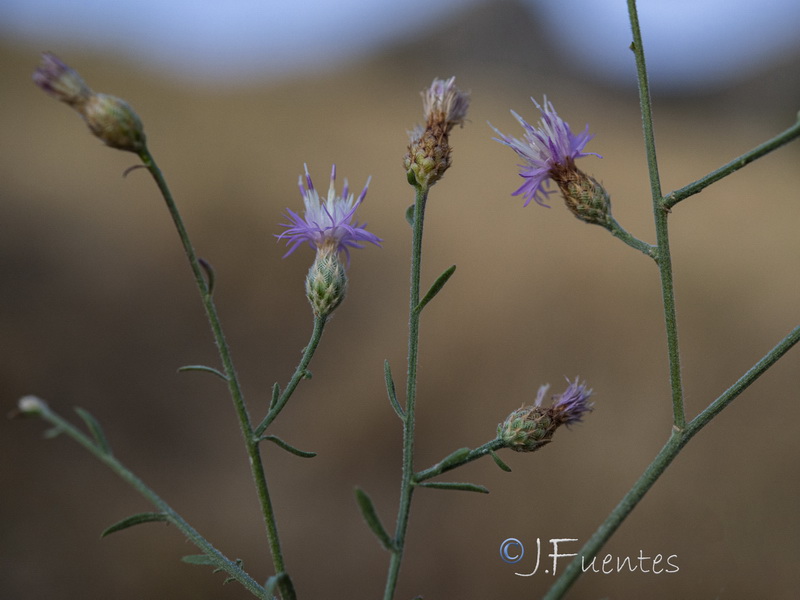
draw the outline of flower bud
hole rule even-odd
[[[44,53],[39,67],[33,74],[33,81],[48,94],[72,107],[83,117],[92,133],[110,147],[138,153],[146,148],[146,140],[141,121],[131,107],[124,101],[113,96],[93,92],[86,84],[77,72],[51,53]]]
[[[19,399],[17,407],[18,414],[29,415],[37,415],[43,412],[47,405],[43,400],[36,396],[28,395]]]
[[[345,297],[348,281],[345,267],[342,263],[335,249],[328,250],[324,248],[318,251],[315,261],[306,278],[306,294],[315,316],[319,318],[327,318],[341,303]]]
[[[116,97],[104,94],[94,94],[86,103],[83,115],[92,133],[110,147],[138,153],[146,147],[146,140],[141,121],[127,102]]]

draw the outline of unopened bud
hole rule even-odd
[[[28,395],[19,399],[17,407],[18,411],[18,414],[29,415],[37,415],[43,412],[47,405],[43,400],[36,396]]]
[[[83,115],[92,133],[110,147],[138,153],[146,147],[146,140],[141,121],[127,102],[116,97],[104,94],[94,94],[85,105]]]
[[[335,250],[320,249],[317,253],[316,259],[306,278],[306,295],[311,304],[315,317],[326,319],[341,303],[345,297],[348,281],[345,268]]]
[[[93,134],[110,147],[138,153],[146,147],[146,140],[141,121],[127,102],[113,96],[93,92],[83,80],[77,72],[51,53],[44,53],[39,68],[34,72],[33,81],[48,94],[72,107],[83,117]]]

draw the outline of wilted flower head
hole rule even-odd
[[[442,128],[448,133],[456,125],[463,125],[469,105],[469,95],[459,90],[454,84],[455,78],[454,76],[446,80],[434,79],[430,87],[422,91],[423,107],[427,125]]]
[[[72,107],[81,115],[94,135],[111,147],[138,153],[145,148],[145,136],[141,121],[134,111],[124,100],[105,94],[96,93],[91,90],[77,72],[51,53],[43,53],[41,63],[33,75],[33,81],[48,94]]]
[[[410,141],[407,153],[404,158],[404,164],[409,182],[423,189],[427,189],[440,179],[451,163],[451,149],[449,145],[449,133],[455,125],[463,125],[469,104],[469,95],[455,87],[455,76],[446,80],[434,79],[430,87],[421,92],[426,122],[425,127],[419,126],[409,133]]]
[[[513,110],[512,113],[524,128],[524,134],[522,140],[504,134],[492,127],[500,137],[495,139],[511,148],[524,160],[524,164],[520,165],[520,176],[526,180],[512,195],[524,195],[526,207],[533,200],[543,206],[547,206],[544,201],[551,192],[545,189],[550,177],[556,181],[569,204],[565,187],[568,180],[581,180],[588,177],[575,167],[575,159],[591,155],[600,156],[594,153],[583,152],[584,147],[593,138],[587,125],[583,132],[574,134],[567,123],[560,118],[550,102],[545,98],[543,107],[532,99],[542,115],[538,127],[532,126]],[[592,179],[593,184],[599,185]]]
[[[584,414],[592,410],[594,404],[588,401],[593,392],[576,378],[574,382],[570,382],[566,390],[561,394],[554,396],[552,404],[548,407],[541,406],[550,385],[544,385],[539,388],[534,405],[524,406],[514,411],[498,427],[498,436],[510,449],[521,452],[531,452],[537,450],[551,441],[555,430],[562,425],[569,425],[581,421]]]
[[[33,82],[51,96],[72,106],[80,106],[86,103],[93,93],[76,71],[67,65],[52,53],[46,52],[41,55],[41,63],[33,75]]]
[[[280,239],[285,239],[290,247],[284,257],[289,255],[305,242],[314,249],[345,253],[349,259],[349,248],[363,248],[365,241],[380,246],[381,239],[366,230],[366,223],[360,225],[355,219],[355,212],[365,198],[370,180],[369,177],[362,191],[357,198],[351,193],[346,178],[341,195],[337,194],[335,187],[336,169],[334,164],[331,173],[331,177],[327,197],[321,198],[312,181],[307,166],[305,166],[305,178],[301,175],[298,183],[305,206],[305,215],[301,216],[290,209],[286,211],[290,222],[281,224],[286,230],[276,236]]]

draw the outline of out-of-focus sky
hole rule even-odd
[[[76,2],[62,0],[3,0],[0,4],[0,34],[7,40],[21,39],[40,43],[44,49],[57,51],[58,44],[84,42],[93,48],[131,55],[160,70],[180,70],[184,76],[214,80],[281,76],[307,69],[322,69],[395,40],[429,31],[459,11],[486,0],[262,0],[83,0]],[[639,8],[653,84],[657,86],[712,86],[734,79],[762,62],[800,48],[800,1],[791,0],[641,0]],[[625,0],[526,0],[549,33],[550,42],[558,46],[561,55],[570,57],[592,77],[617,79],[631,77],[630,57],[618,50],[631,42]]]

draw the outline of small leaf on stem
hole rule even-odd
[[[186,365],[178,368],[178,372],[197,371],[205,372],[213,374],[219,377],[227,382],[228,378],[225,374],[215,368],[204,365]]]
[[[378,517],[371,499],[363,490],[357,487],[355,490],[356,498],[360,509],[367,524],[385,548],[390,551],[395,551],[395,542],[389,535],[383,526]]]
[[[160,512],[158,513],[139,513],[126,518],[105,529],[101,534],[101,538],[122,530],[139,524],[151,522],[160,522],[169,521],[170,519],[169,515],[165,513]]]
[[[315,452],[304,451],[300,450],[274,435],[261,436],[257,441],[271,441],[283,449],[297,456],[305,458],[311,458],[317,455]]]
[[[97,446],[106,454],[110,455],[112,454],[110,446],[101,427],[95,418],[87,411],[76,406],[75,411],[83,420],[85,422],[93,437]]]
[[[456,482],[427,482],[415,484],[418,486],[438,489],[456,490],[463,491],[468,491],[482,493],[489,493],[489,491],[486,487],[475,484]]]
[[[401,420],[405,420],[405,412],[398,402],[396,395],[396,390],[390,368],[389,361],[385,359],[384,366],[385,382],[389,400],[394,410]]]
[[[505,463],[500,459],[494,451],[489,451],[492,458],[497,465],[502,470],[507,472],[511,472],[511,468]]]
[[[429,302],[436,296],[456,270],[456,265],[452,265],[440,275],[423,298],[415,308],[415,312],[419,313],[425,306]]]

